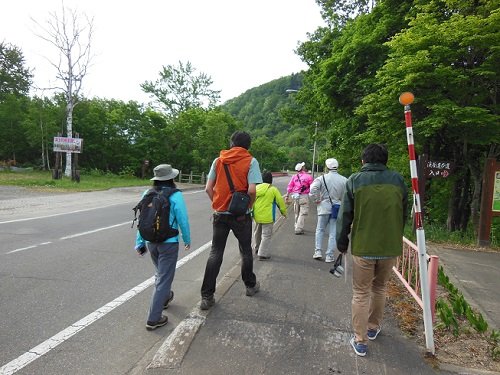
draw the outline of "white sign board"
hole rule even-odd
[[[79,138],[58,137],[54,137],[53,146],[53,152],[62,152],[81,153],[82,151],[83,139]]]

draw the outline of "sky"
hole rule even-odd
[[[156,81],[163,66],[176,65],[190,61],[198,73],[205,73],[213,79],[212,89],[221,90],[221,102],[235,97],[252,88],[281,77],[307,69],[307,67],[294,52],[299,42],[308,40],[307,33],[311,33],[324,24],[320,15],[320,9],[314,0],[118,0],[64,0],[64,6],[93,18],[94,33],[91,45],[93,50],[92,63],[84,80],[82,90],[85,96],[127,101],[134,100],[144,103],[150,101],[139,85],[146,81]],[[35,86],[44,88],[54,86],[56,71],[47,61],[57,61],[58,53],[54,47],[36,35],[40,30],[33,19],[42,25],[46,24],[50,13],[61,13],[62,0],[17,0],[2,2],[0,14],[0,41],[13,44],[21,49],[25,58],[26,67],[33,69]]]

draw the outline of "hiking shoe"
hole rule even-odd
[[[246,290],[246,296],[252,296],[256,294],[260,289],[260,283],[257,281],[254,287],[247,287]]]
[[[169,317],[161,315],[163,316],[159,320],[155,322],[147,321],[146,328],[148,330],[153,330],[159,327],[161,327],[167,324],[168,322],[168,318]]]
[[[170,291],[170,295],[166,302],[165,303],[163,309],[167,309],[169,305],[169,303],[173,300],[174,296],[174,292],[172,291]]]
[[[304,230],[295,230],[295,235],[300,235],[304,234]]]
[[[322,258],[322,254],[321,250],[316,250],[314,253],[313,258],[319,260],[323,259]]]
[[[367,334],[369,340],[375,340],[380,332],[381,330],[381,328],[379,327],[375,329],[368,329]]]
[[[358,343],[356,342],[354,337],[353,336],[350,340],[350,343],[355,352],[358,356],[365,356],[367,352],[367,345],[365,344]]]
[[[270,259],[270,256],[258,256],[259,261],[268,260]]]
[[[215,299],[214,299],[213,295],[209,297],[202,297],[202,299],[200,305],[200,309],[203,310],[207,310],[211,308],[215,303]]]
[[[325,262],[328,263],[334,262],[334,256],[331,255],[327,255],[325,259]]]

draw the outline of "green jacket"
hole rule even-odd
[[[407,202],[408,196],[407,187],[401,175],[396,172],[388,170],[385,165],[376,163],[367,163],[362,166],[361,171],[350,176],[346,183],[346,190],[344,194],[337,223],[337,246],[340,251],[346,251],[349,244],[349,235],[352,224],[351,249],[353,255],[362,257],[397,256],[401,255],[403,246],[402,241],[404,225],[407,217]]]
[[[262,183],[257,185],[256,190],[256,199],[253,208],[253,216],[256,223],[265,224],[273,223],[276,219],[276,206],[278,207],[282,215],[286,217],[287,209],[284,200],[279,190],[274,186],[268,183]]]

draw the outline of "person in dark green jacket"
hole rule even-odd
[[[403,177],[398,173],[387,169],[388,152],[384,145],[378,144],[370,144],[363,150],[361,171],[350,176],[346,183],[346,190],[343,197],[337,224],[337,247],[340,252],[346,253],[351,239],[351,250],[353,257],[353,277],[352,320],[354,336],[349,342],[358,356],[366,356],[368,340],[374,340],[380,332],[386,297],[386,285],[397,257],[401,255],[403,246],[402,237],[407,215],[408,192]]]

